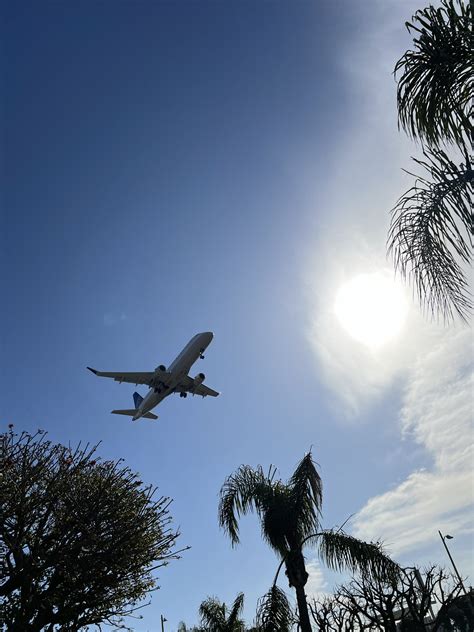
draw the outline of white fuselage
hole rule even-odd
[[[202,354],[212,341],[213,337],[213,332],[205,332],[196,335],[191,339],[181,352],[169,366],[166,370],[166,383],[157,379],[157,383],[152,387],[139,406],[133,420],[137,420],[156,406],[166,397],[173,392],[180,381],[190,371],[191,367]]]

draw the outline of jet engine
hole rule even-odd
[[[196,375],[194,379],[194,384],[197,385],[198,385],[204,382],[205,378],[205,374],[204,373],[200,373]]]
[[[155,372],[164,372],[166,371],[166,367],[163,365],[158,365],[160,366],[156,367]]]

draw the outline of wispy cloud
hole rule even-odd
[[[334,312],[334,297],[338,286],[328,295],[326,305],[320,306],[312,323],[308,335],[316,354],[320,377],[336,395],[332,404],[349,419],[361,421],[367,408],[380,398],[384,396],[396,380],[405,380],[415,364],[419,362],[444,338],[446,331],[442,325],[424,319],[417,306],[411,305],[403,328],[398,335],[379,348],[371,349],[352,339],[339,323]],[[382,265],[379,270],[384,270]]]
[[[392,4],[370,0],[359,9],[364,16],[356,33],[337,54],[353,97],[348,127],[333,149],[331,176],[322,189],[314,193],[314,205],[324,213],[325,223],[319,225],[313,240],[308,245],[308,255],[304,265],[309,313],[307,332],[315,353],[319,377],[336,396],[331,401],[348,418],[361,420],[366,409],[385,394],[396,379],[404,377],[419,357],[428,352],[434,342],[442,333],[442,327],[427,323],[411,296],[410,287],[404,286],[410,307],[405,326],[399,337],[377,351],[370,350],[350,338],[337,321],[334,310],[336,295],[342,285],[360,274],[370,274],[386,270],[394,276],[393,265],[386,257],[386,240],[390,217],[389,211],[400,195],[412,185],[412,179],[401,170],[410,165],[410,155],[416,152],[416,146],[397,129],[396,87],[392,73],[396,61],[410,45],[412,41],[403,24],[420,6],[410,0]]]
[[[394,446],[394,452],[406,441],[418,444],[418,449],[432,461],[423,469],[417,469],[386,492],[368,500],[354,521],[355,535],[364,539],[383,539],[394,554],[410,554],[433,541],[437,529],[456,532],[456,537],[471,532],[473,523],[472,380],[471,367],[472,331],[464,328],[446,328],[426,320],[407,293],[411,306],[404,329],[397,339],[375,352],[354,341],[343,331],[334,314],[335,295],[342,284],[359,274],[377,272],[392,265],[386,260],[385,246],[390,210],[398,197],[413,184],[400,168],[410,166],[410,157],[418,150],[397,129],[395,86],[391,72],[396,61],[411,43],[402,25],[420,5],[408,1],[398,3],[366,2],[363,7],[368,17],[367,23],[340,53],[340,63],[352,85],[354,104],[351,114],[351,127],[335,148],[331,160],[337,165],[323,190],[315,193],[315,206],[324,207],[326,222],[319,224],[304,265],[310,317],[308,336],[314,349],[319,379],[336,395],[332,401],[347,417],[360,422],[367,407],[385,396],[395,381],[405,388],[398,418],[391,421],[400,425],[400,444]]]
[[[444,335],[425,356],[419,358],[408,377],[402,411],[402,434],[408,434],[432,456],[432,465],[428,468],[415,471],[403,482],[385,493],[370,499],[355,518],[354,526],[356,535],[368,539],[384,539],[395,554],[411,551],[433,541],[437,529],[447,532],[452,530],[458,535],[472,532],[474,515],[473,506],[473,435],[472,416],[473,412],[472,381],[472,330],[465,329],[460,331],[446,331]]]
[[[308,335],[315,350],[321,379],[338,395],[337,400],[349,417],[358,417],[365,407],[381,395],[413,358],[413,342],[422,328],[416,306],[409,315],[405,335],[384,348],[382,353],[372,353],[354,341],[342,330],[334,315],[335,296],[341,285],[359,274],[370,274],[387,268],[393,275],[393,268],[386,256],[386,237],[390,218],[389,211],[399,197],[410,185],[410,179],[401,169],[409,164],[412,143],[397,130],[396,88],[392,73],[394,65],[405,49],[409,39],[402,25],[417,7],[409,1],[392,4],[370,1],[360,8],[364,16],[356,35],[339,52],[339,62],[353,98],[349,119],[333,150],[331,174],[322,189],[314,192],[314,205],[324,213],[325,225],[319,225],[304,265],[307,293],[313,317],[308,325]],[[407,301],[412,302],[407,288]]]

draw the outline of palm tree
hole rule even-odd
[[[220,493],[219,522],[235,546],[239,541],[238,518],[255,510],[260,519],[263,538],[279,556],[286,569],[289,586],[295,588],[301,628],[302,632],[312,632],[306,599],[305,588],[308,578],[303,553],[304,544],[317,544],[319,555],[331,569],[345,568],[351,571],[360,571],[371,576],[377,576],[397,573],[398,567],[383,552],[379,544],[368,544],[339,531],[321,529],[320,522],[322,499],[322,482],[313,462],[310,452],[300,462],[287,483],[275,479],[276,469],[271,467],[266,475],[261,467],[241,466],[235,473],[226,479]]]
[[[245,624],[239,617],[242,611],[244,602],[244,597],[243,593],[239,593],[230,608],[224,603],[221,603],[216,597],[209,597],[201,603],[199,610],[203,627],[208,632],[245,632]]]
[[[257,625],[256,629],[260,632],[290,632],[295,619],[289,602],[285,593],[274,583],[271,588],[259,601],[257,612]]]
[[[473,218],[472,205],[474,174],[471,158],[466,154],[464,163],[456,164],[443,149],[424,149],[425,161],[414,160],[428,172],[429,177],[417,176],[415,183],[398,201],[392,212],[392,219],[388,237],[388,250],[392,254],[395,266],[402,276],[413,279],[420,303],[432,314],[441,313],[445,320],[450,321],[455,313],[464,321],[468,319],[472,306],[468,280],[464,268],[469,266],[472,259],[473,235]]]
[[[472,120],[473,106],[472,100],[473,94],[472,78],[473,68],[472,45],[472,3],[465,4],[463,0],[441,0],[441,6],[437,8],[430,6],[415,13],[411,22],[406,22],[407,31],[416,33],[414,40],[414,50],[408,50],[395,65],[395,74],[400,73],[397,90],[397,104],[400,126],[411,136],[427,143],[432,147],[439,146],[446,140],[458,144],[464,144],[467,138],[472,139],[474,128]]]
[[[473,1],[465,4],[463,0],[441,0],[441,6],[436,9],[431,6],[417,12],[405,26],[414,33],[414,50],[407,51],[395,65],[395,74],[399,73],[397,95],[399,125],[411,136],[421,142],[425,160],[414,160],[427,171],[429,177],[416,176],[415,184],[398,201],[394,208],[388,240],[388,249],[393,255],[396,268],[403,276],[413,278],[421,302],[433,313],[440,312],[449,320],[455,311],[462,319],[466,319],[472,307],[468,281],[464,269],[472,261],[473,231],[472,196],[474,179],[472,145],[474,139],[473,112],[474,95],[472,43]],[[454,148],[457,157],[449,156]]]

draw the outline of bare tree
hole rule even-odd
[[[71,449],[48,441],[43,432],[16,435],[11,427],[9,432],[0,435],[0,626],[9,632],[76,631],[87,626],[108,623],[124,628],[123,618],[141,608],[143,598],[157,587],[153,571],[178,556],[174,548],[178,533],[171,528],[169,511],[170,499],[162,496],[154,501],[155,488],[144,485],[137,475],[119,461],[105,461],[96,456],[96,448],[82,447]]]
[[[311,606],[313,620],[321,632],[346,632],[350,631],[393,632],[447,632],[465,632],[463,627],[446,628],[450,606],[455,603],[463,589],[457,579],[441,568],[433,566],[420,573],[417,569],[406,569],[396,581],[383,581],[376,577],[371,578],[364,576],[352,580],[349,584],[339,587],[334,596],[319,601],[314,600]]]
[[[357,630],[364,630],[364,619],[361,614],[352,611],[332,597],[327,597],[319,601],[314,601],[310,605],[313,621],[317,624],[317,629],[323,632],[351,632]]]

